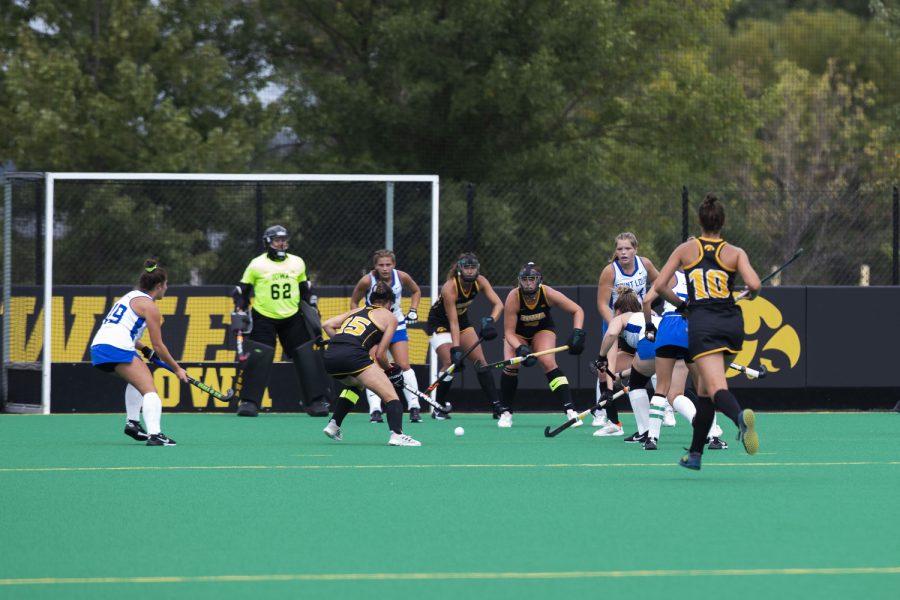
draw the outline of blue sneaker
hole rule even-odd
[[[738,438],[743,444],[747,453],[753,455],[757,453],[759,448],[759,438],[755,428],[755,413],[750,409],[743,409],[739,415],[738,419],[739,431]]]
[[[701,468],[702,454],[698,452],[693,452],[686,448],[684,449],[689,452],[681,458],[678,464],[683,467],[693,470],[700,470]]]

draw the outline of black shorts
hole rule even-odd
[[[658,358],[663,358],[677,360],[683,360],[687,363],[692,363],[693,361],[688,354],[687,349],[681,346],[673,345],[667,345],[655,348],[655,356]]]
[[[431,311],[426,328],[426,332],[429,336],[438,333],[450,333],[450,328],[449,321],[445,315],[441,314],[437,311]],[[472,327],[469,321],[467,312],[458,316],[459,332]]]
[[[688,314],[688,354],[695,361],[698,357],[717,352],[736,354],[742,349],[744,334],[744,325],[742,311],[736,304],[725,305],[695,306],[690,307]]]
[[[530,342],[539,331],[548,331],[555,334],[555,328],[552,323],[548,326],[526,327],[519,322],[516,326],[515,331],[516,335],[522,339]]]
[[[332,342],[328,344],[324,354],[324,365],[328,374],[337,378],[355,375],[375,364],[367,351],[361,344],[336,343]]]

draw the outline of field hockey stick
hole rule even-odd
[[[476,370],[480,372],[485,372],[490,369],[495,368],[500,368],[521,363],[532,357],[536,358],[540,356],[561,352],[569,349],[569,345],[564,345],[555,348],[534,352],[524,356],[519,356],[486,365],[477,365]]]
[[[444,406],[442,406],[428,395],[422,392],[416,388],[409,385],[404,381],[403,387],[414,394],[421,400],[427,403],[439,411],[446,413],[450,413],[452,410],[452,406],[450,402],[446,402]]]
[[[803,254],[804,250],[803,248],[799,248],[790,259],[769,274],[761,280],[761,285],[769,281],[782,271]],[[745,290],[735,299],[738,301],[747,298],[749,295],[749,290]]]
[[[614,400],[628,393],[628,387],[624,387],[610,398],[602,400],[590,408],[569,419],[563,424],[552,430],[547,426],[544,431],[545,437],[554,437],[563,431],[569,428],[592,412],[605,406],[610,400]]]
[[[441,382],[445,380],[456,371],[457,364],[461,364],[463,360],[483,342],[483,337],[479,337],[475,343],[463,353],[458,362],[455,362],[450,365],[447,370],[439,374],[436,380],[426,388],[424,393],[429,394],[436,389]]]
[[[761,363],[758,370],[731,362],[729,366],[732,369],[736,370],[745,374],[748,379],[760,379],[765,377],[768,372],[766,366]]]
[[[215,399],[226,402],[230,402],[234,396],[235,393],[233,389],[229,389],[227,393],[225,394],[189,376],[187,378],[188,383],[207,393]],[[153,356],[151,360],[155,364],[174,373],[174,370],[167,364],[156,356]]]

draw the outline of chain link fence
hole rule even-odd
[[[169,271],[171,284],[234,285],[251,258],[263,251],[261,233],[269,224],[283,224],[291,233],[291,252],[304,257],[315,285],[353,285],[371,266],[371,253],[392,241],[400,267],[421,284],[428,282],[430,243],[430,185],[419,183],[397,183],[390,194],[385,183],[326,183],[96,182],[58,181],[55,188],[54,284],[133,284],[144,258],[156,256]],[[660,267],[685,234],[697,235],[696,208],[709,187],[694,184],[683,189],[643,189],[572,182],[523,182],[480,184],[445,182],[441,183],[440,233],[440,268],[449,269],[460,252],[473,249],[481,259],[484,272],[495,285],[513,285],[520,265],[531,260],[542,265],[547,283],[558,285],[593,284],[613,252],[615,235],[623,231],[633,231],[640,243],[639,252]],[[724,237],[747,251],[755,268],[762,276],[802,247],[806,253],[779,277],[781,285],[891,285],[896,275],[893,194],[891,188],[841,190],[717,189],[728,210]],[[45,241],[43,178],[15,176],[8,177],[3,189],[11,199],[10,225],[12,266],[12,285],[42,284]],[[389,195],[392,199],[392,227],[387,209]]]

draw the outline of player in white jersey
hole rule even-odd
[[[114,373],[128,382],[125,393],[126,413],[125,434],[139,441],[146,441],[147,446],[175,446],[175,441],[163,434],[160,429],[162,405],[149,369],[135,350],[139,350],[146,358],[151,359],[156,355],[170,366],[180,381],[187,382],[187,373],[177,363],[163,342],[161,332],[161,316],[155,301],[162,299],[167,291],[167,274],[154,259],[148,259],[139,280],[138,288],[119,299],[110,310],[93,339],[90,348],[93,366],[105,372]],[[149,333],[151,346],[144,345],[140,340],[145,330]],[[146,430],[139,424],[142,410],[146,426]]]
[[[421,290],[409,274],[396,268],[396,256],[390,249],[376,250],[373,256],[373,269],[358,281],[351,296],[351,310],[357,308],[363,297],[369,305],[369,296],[379,280],[390,286],[396,298],[391,309],[399,324],[391,340],[390,351],[392,359],[403,371],[404,385],[418,390],[417,380],[409,359],[408,336],[407,327],[418,320],[418,308],[421,298]],[[378,423],[383,422],[381,397],[367,389],[366,393],[369,404],[370,420]],[[411,390],[404,390],[409,409],[409,420],[413,423],[421,422],[419,399]],[[411,294],[409,310],[404,314],[401,305],[401,296],[405,289]]]
[[[632,232],[622,232],[615,239],[615,250],[611,260],[602,270],[599,278],[597,296],[597,307],[602,319],[602,334],[605,335],[607,328],[614,317],[613,308],[618,297],[618,288],[625,287],[632,289],[637,295],[639,303],[657,278],[658,270],[648,258],[637,255],[638,241]],[[612,420],[618,424],[617,412],[614,407],[609,407],[604,411],[595,413],[592,425],[596,427],[604,427],[608,420],[606,415],[612,411]],[[598,378],[596,397],[598,402],[604,390],[610,389],[611,383],[608,379]],[[613,368],[617,368],[617,343],[610,350],[608,358]],[[621,368],[628,367],[623,364]]]

